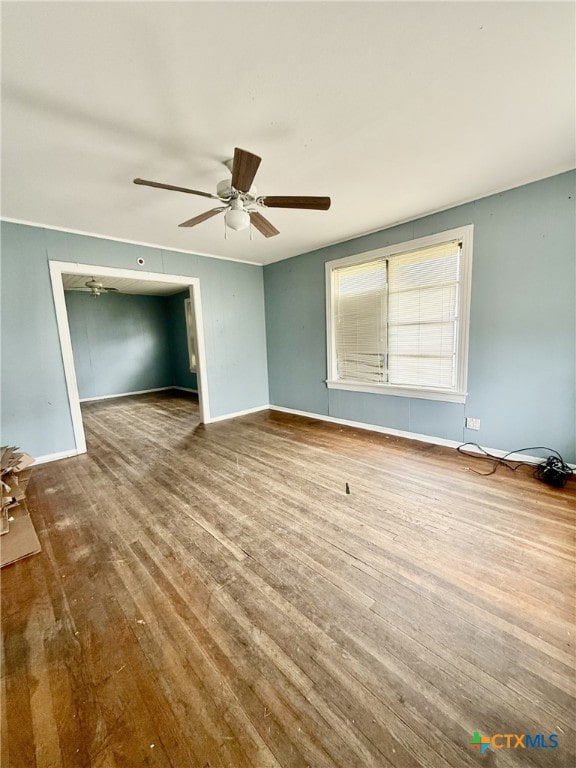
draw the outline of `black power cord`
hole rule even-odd
[[[494,461],[492,469],[487,472],[482,472],[469,468],[472,472],[486,476],[494,474],[499,466],[504,466],[514,472],[521,466],[533,466],[532,462],[521,461],[515,462],[507,457],[527,451],[544,450],[556,455],[550,455],[535,467],[533,474],[538,480],[555,487],[563,487],[566,483],[569,475],[573,474],[573,471],[556,450],[541,446],[518,449],[511,451],[500,457],[490,453],[476,443],[468,442],[457,447],[457,451],[463,455],[474,458],[489,459]],[[480,453],[465,450],[466,446],[475,446]]]

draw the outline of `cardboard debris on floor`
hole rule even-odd
[[[0,538],[0,568],[6,566],[31,555],[39,553],[41,549],[40,543],[29,515],[27,514],[15,516],[10,525],[8,534]]]
[[[34,458],[28,454],[20,451],[14,447],[3,446],[1,449],[0,462],[0,468],[2,476],[11,472],[21,472],[34,463]]]
[[[23,558],[41,551],[41,547],[26,506],[26,489],[32,472],[29,468],[34,462],[33,457],[13,447],[3,446],[1,450],[0,460],[1,480],[0,554],[0,568]]]

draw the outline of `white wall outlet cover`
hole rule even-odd
[[[478,418],[471,417],[467,417],[465,423],[466,428],[474,430],[479,430],[480,428],[480,419]]]

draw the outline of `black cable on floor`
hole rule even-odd
[[[559,452],[544,446],[537,446],[513,450],[501,457],[490,453],[476,443],[468,442],[457,447],[457,451],[463,455],[473,458],[489,459],[494,462],[492,469],[486,473],[470,468],[470,471],[480,475],[487,476],[494,474],[499,466],[504,466],[515,472],[520,466],[533,466],[533,462],[521,461],[514,461],[508,458],[511,455],[529,451],[544,450],[554,454],[542,459],[541,463],[536,465],[533,474],[538,480],[557,487],[564,487],[569,475],[574,472],[563,459]],[[480,453],[465,450],[466,446],[475,446]]]

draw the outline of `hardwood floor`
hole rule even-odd
[[[30,508],[43,553],[3,569],[2,766],[19,768],[162,766],[174,768],[335,768],[457,768],[469,766],[571,766],[575,765],[574,544],[575,478],[561,491],[536,482],[528,469],[482,477],[468,470],[486,466],[444,448],[268,412],[206,426],[198,425],[196,403],[188,397],[162,393],[83,405],[89,454],[36,468],[30,486]],[[489,749],[482,755],[468,744],[474,731],[491,734],[558,734],[558,749]]]

